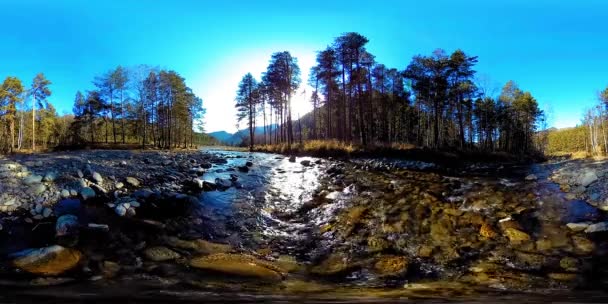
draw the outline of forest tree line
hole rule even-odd
[[[79,91],[75,94],[73,114],[58,115],[54,106],[46,99],[52,94],[50,87],[52,83],[41,73],[34,78],[30,87],[25,87],[20,79],[10,76],[3,81],[0,87],[0,153],[4,153],[28,149],[33,151],[58,146],[76,146],[100,144],[134,144],[162,148],[192,147],[210,139],[203,132],[202,119],[205,111],[202,104],[202,99],[196,96],[177,72],[153,68],[143,65],[127,69],[120,66],[104,73],[93,80],[94,89],[83,93]]]
[[[563,153],[584,152],[590,155],[608,155],[608,87],[598,93],[598,103],[594,106],[586,110],[580,124],[574,128],[552,129],[547,132],[546,151],[550,154]]]
[[[491,96],[484,87],[475,81],[477,56],[471,56],[458,49],[450,54],[438,49],[428,56],[416,55],[404,70],[387,67],[375,60],[375,56],[365,49],[369,39],[357,33],[346,33],[336,38],[326,49],[317,52],[316,63],[310,71],[308,84],[314,89],[309,97],[314,111],[296,122],[299,126],[294,129],[291,114],[291,98],[300,86],[300,72],[296,60],[287,51],[273,54],[267,70],[258,81],[249,73],[244,76],[238,87],[236,102],[239,121],[246,120],[250,131],[249,147],[256,143],[270,144],[283,142],[292,143],[294,138],[309,139],[334,139],[345,143],[363,145],[388,145],[398,143],[408,143],[438,149],[477,149],[485,151],[504,151],[512,153],[527,153],[537,150],[534,139],[539,123],[544,116],[532,94],[519,88],[514,81],[507,82],[498,96]],[[274,129],[265,127],[261,138],[255,138],[255,126],[277,125]]]

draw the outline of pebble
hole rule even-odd
[[[103,183],[103,179],[101,175],[97,172],[94,172],[92,175],[93,182],[94,180],[97,184],[101,184]]]
[[[124,206],[120,205],[119,205],[114,209],[116,214],[122,217],[123,216],[125,216],[127,212],[127,210]]]
[[[124,187],[124,184],[122,182],[118,182],[115,184],[115,188],[118,189],[120,189]]]
[[[92,188],[88,187],[85,187],[81,189],[80,194],[84,200],[89,200],[87,199],[93,198],[96,196],[95,192]]]
[[[66,189],[62,189],[60,194],[62,198],[69,198],[70,196],[70,191]]]
[[[42,212],[42,216],[45,218],[47,218],[51,216],[52,212],[52,210],[51,209],[47,207],[48,208],[44,208]]]
[[[131,186],[134,187],[138,187],[140,184],[139,180],[133,177],[126,177],[126,183]]]

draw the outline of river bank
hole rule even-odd
[[[290,158],[274,154],[214,150],[170,152],[150,151],[141,152],[104,150],[21,155],[0,159],[0,253],[5,257],[0,269],[0,285],[22,288],[26,294],[42,285],[60,285],[53,288],[110,288],[117,283],[132,289],[155,287],[172,293],[178,290],[271,294],[283,296],[319,295],[327,298],[338,297],[443,298],[456,297],[471,298],[498,293],[561,293],[571,296],[574,289],[601,290],[608,284],[606,270],[606,233],[600,229],[607,218],[603,205],[593,203],[607,197],[599,188],[605,171],[597,169],[596,180],[586,184],[584,193],[599,193],[595,200],[562,192],[550,178],[569,175],[560,170],[566,168],[581,181],[587,166],[555,163],[522,167],[471,165],[468,172],[447,175],[438,164],[415,161],[358,158],[347,161],[305,157]]]

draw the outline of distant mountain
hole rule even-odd
[[[231,133],[224,131],[220,131],[208,133],[208,135],[216,139],[223,144],[230,145],[241,145],[243,141],[248,139],[249,135],[249,129],[242,129],[235,133]],[[254,129],[255,136],[263,136],[264,132],[264,126],[259,126]],[[276,128],[276,124],[274,127]]]

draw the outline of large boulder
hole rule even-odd
[[[30,249],[11,255],[16,258],[12,261],[14,266],[27,272],[38,275],[51,275],[49,276],[59,275],[77,266],[82,257],[81,252],[75,249],[67,248],[57,245],[36,249]]]

